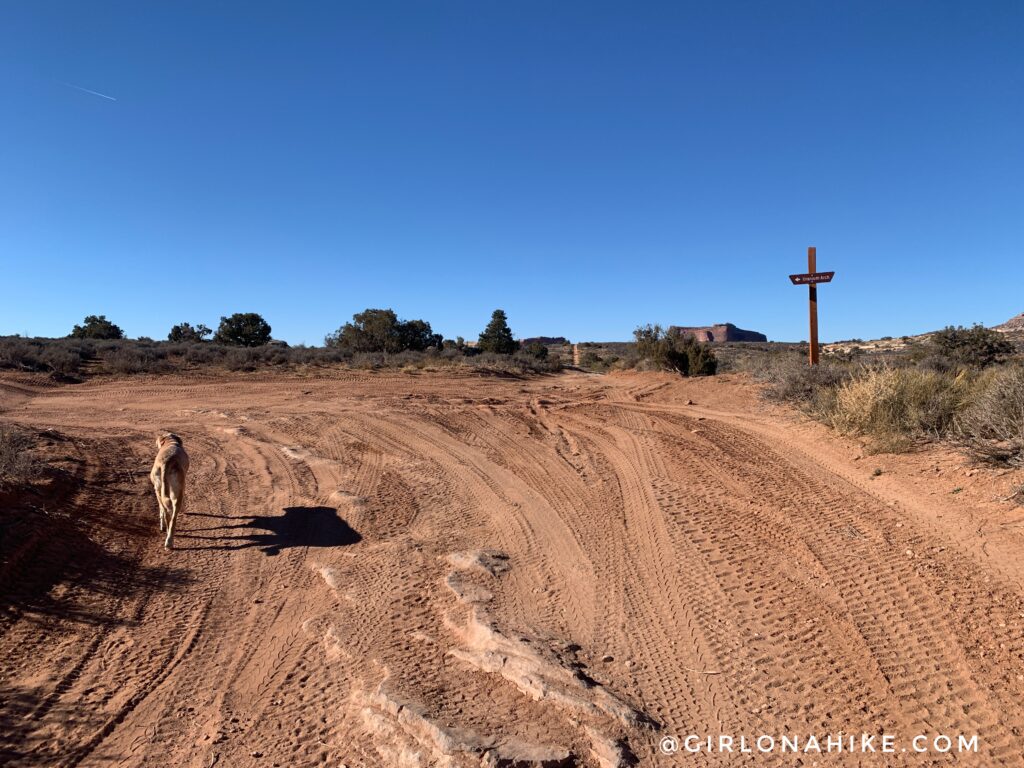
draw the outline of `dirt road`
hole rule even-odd
[[[77,482],[69,507],[94,540],[49,541],[5,577],[0,644],[0,761],[11,765],[302,766],[553,765],[1022,765],[1024,714],[1024,552],[1016,524],[1024,511],[994,500],[1003,482],[988,470],[972,475],[954,454],[933,452],[908,458],[861,457],[855,445],[758,402],[751,384],[727,378],[693,381],[651,375],[514,378],[353,371],[320,378],[238,376],[193,380],[164,377],[45,387],[25,381],[0,383],[0,418],[50,431],[51,448]],[[895,754],[686,751],[666,756],[658,748],[665,736],[795,736],[840,733],[894,735]],[[188,498],[174,553],[162,550],[147,472],[158,428],[182,433],[193,461]],[[977,754],[913,753],[911,738],[940,734],[977,736]]]

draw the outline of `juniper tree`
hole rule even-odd
[[[105,315],[93,315],[85,317],[83,325],[75,325],[69,336],[73,338],[102,339],[120,339],[125,338],[122,329],[107,319]]]
[[[493,313],[489,323],[479,337],[478,348],[483,351],[501,354],[511,354],[518,350],[519,344],[513,337],[512,332],[508,325],[506,313],[500,309],[496,309]]]
[[[258,313],[236,313],[228,317],[222,317],[219,327],[213,341],[223,344],[248,347],[260,346],[268,343],[271,339],[271,327]]]

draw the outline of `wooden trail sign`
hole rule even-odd
[[[808,285],[809,291],[809,319],[810,327],[809,364],[813,366],[818,364],[819,360],[818,333],[817,304],[817,284],[831,282],[835,272],[816,272],[816,247],[808,247],[808,273],[789,275],[791,282],[795,285]]]
[[[821,272],[789,275],[791,282],[796,285],[824,283],[831,282],[835,272]]]

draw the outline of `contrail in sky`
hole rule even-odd
[[[118,101],[115,97],[110,96],[93,90],[78,86],[67,82],[61,81],[65,86],[87,93],[106,99],[113,101]]]

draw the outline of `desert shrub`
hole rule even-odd
[[[34,368],[36,357],[30,344],[19,337],[4,337],[0,342],[0,368]]]
[[[345,362],[352,356],[341,350],[327,348],[309,348],[310,362],[314,362],[320,364],[328,364]]]
[[[955,372],[957,368],[956,362],[949,357],[943,354],[933,353],[926,353],[924,356],[917,359],[917,367],[922,370],[945,374],[950,374]]]
[[[868,436],[876,448],[884,450],[897,450],[905,448],[916,439],[942,436],[949,430],[970,392],[970,383],[964,375],[955,377],[918,369],[885,367],[864,370],[841,384],[835,392],[835,400],[829,420],[842,433]]]
[[[980,357],[968,365],[969,356],[959,356],[959,363],[936,347],[917,345],[911,358],[888,357],[884,365],[852,365],[828,356],[818,366],[809,367],[801,350],[743,348],[728,356],[729,370],[744,370],[763,383],[762,394],[766,399],[789,402],[844,433],[867,437],[871,449],[899,451],[925,440],[948,439],[958,442],[979,459],[1024,467],[1024,364],[982,366]]]
[[[221,360],[225,354],[225,350],[221,345],[205,344],[201,345],[195,344],[189,344],[183,352],[182,357],[185,362],[195,365],[208,365]]]
[[[717,371],[717,358],[710,344],[702,343],[691,336],[683,336],[674,342],[677,352],[685,352],[687,359],[687,374],[691,376],[708,376],[715,375]]]
[[[217,331],[214,337],[214,341],[231,346],[254,347],[267,344],[271,339],[271,327],[258,313],[236,313],[228,317],[222,317]]]
[[[650,324],[636,328],[634,332],[639,358],[652,362],[657,369],[674,370],[685,376],[714,375],[717,371],[717,357],[709,344],[699,342],[691,335],[686,335],[679,331],[665,332],[660,325]]]
[[[273,345],[262,345],[262,346],[246,348],[248,359],[252,361],[254,365],[275,366],[287,365],[291,359],[291,351],[288,347]]]
[[[600,355],[592,350],[586,350],[581,353],[579,360],[579,367],[589,370],[600,372],[606,372],[610,370],[620,370],[635,367],[638,359],[634,356],[625,359],[615,354],[610,354]],[[651,370],[657,369],[652,365]]]
[[[245,371],[250,372],[256,370],[256,365],[259,355],[251,348],[234,348],[226,351],[223,358],[224,366],[231,371]]]
[[[428,358],[424,354],[412,351],[406,351],[387,356],[387,364],[392,367],[406,368],[411,369],[423,369],[428,363]]]
[[[463,359],[457,350],[443,350],[436,347],[431,347],[422,351],[407,350],[396,355],[388,355],[385,360],[387,366],[396,367],[435,370],[441,367],[449,367],[457,364]]]
[[[81,370],[85,360],[99,363],[89,368],[89,372],[123,375],[169,372],[187,367],[196,368],[217,366],[232,371],[250,371],[270,367],[349,365],[360,368],[408,367],[413,368],[465,365],[484,370],[515,372],[546,372],[560,369],[562,360],[556,355],[536,357],[535,353],[519,352],[513,355],[493,355],[483,360],[484,352],[468,346],[460,350],[454,344],[443,348],[432,344],[421,350],[406,350],[397,353],[375,352],[352,352],[342,347],[291,347],[275,344],[247,347],[209,342],[200,343],[127,340],[28,339],[19,337],[0,337],[0,368],[72,374]],[[431,338],[440,341],[440,336],[431,334]]]
[[[201,323],[194,326],[187,322],[172,326],[168,336],[168,341],[178,343],[195,343],[204,341],[206,336],[212,335],[212,330],[208,327]]]
[[[164,355],[160,352],[150,348],[138,346],[124,346],[110,350],[103,358],[107,368],[114,373],[123,374],[152,373],[164,371],[168,368],[164,361]]]
[[[634,354],[628,354],[618,358],[617,356],[611,367],[616,370],[627,370],[636,368],[640,361],[640,358]]]
[[[5,368],[35,371],[46,370],[47,366],[43,361],[44,347],[40,344],[31,342],[17,337],[9,337],[3,339],[0,345],[0,368]]]
[[[815,366],[809,366],[804,355],[797,353],[780,353],[759,358],[750,368],[755,378],[766,383],[761,395],[768,400],[792,403],[816,414],[828,414],[834,403],[836,389],[850,377],[849,367],[826,360]]]
[[[506,313],[500,309],[496,309],[492,314],[491,320],[479,336],[478,347],[481,351],[499,354],[511,354],[519,350],[519,344],[513,337],[512,331],[508,325]]]
[[[325,365],[345,362],[351,358],[351,353],[337,347],[310,347],[301,345],[288,349],[289,362],[296,365]]]
[[[0,423],[0,485],[16,485],[28,481],[35,474],[35,465],[31,456],[32,441],[25,432],[8,424]]]
[[[93,350],[91,342],[66,339],[25,339],[18,337],[5,337],[0,340],[0,368],[7,368],[31,371],[47,371],[60,374],[68,375],[78,372],[83,362],[92,356]]]
[[[548,347],[540,342],[532,342],[521,349],[525,355],[542,360],[547,358],[549,353]]]
[[[82,325],[75,325],[69,336],[73,338],[108,339],[120,339],[125,338],[122,329],[107,319],[105,315],[86,316]]]
[[[988,373],[976,384],[974,397],[957,419],[956,432],[958,438],[976,458],[994,463],[1024,466],[1024,365],[1009,365]]]
[[[377,369],[382,368],[386,365],[387,359],[386,353],[374,352],[359,352],[352,355],[350,364],[355,368],[360,369]]]
[[[554,373],[563,370],[563,360],[560,354],[550,354],[545,358],[534,363],[537,367],[533,370],[540,372]]]
[[[926,345],[931,355],[946,358],[952,366],[962,366],[978,368],[984,368],[999,362],[1014,352],[1014,346],[1002,333],[987,328],[977,323],[969,329],[959,326],[950,326],[933,334]]]
[[[663,328],[659,325],[646,324],[648,325],[637,327],[634,331],[634,337],[636,342],[638,355],[641,359],[653,361],[660,366],[667,361],[667,353],[668,347],[667,338]]]
[[[43,344],[41,350],[40,359],[48,370],[58,374],[69,375],[78,373],[85,362],[94,358],[96,354],[94,342],[61,339]]]
[[[477,369],[491,372],[518,374],[555,372],[561,369],[561,360],[557,356],[541,359],[519,352],[512,354],[485,352],[464,359],[465,363]]]

